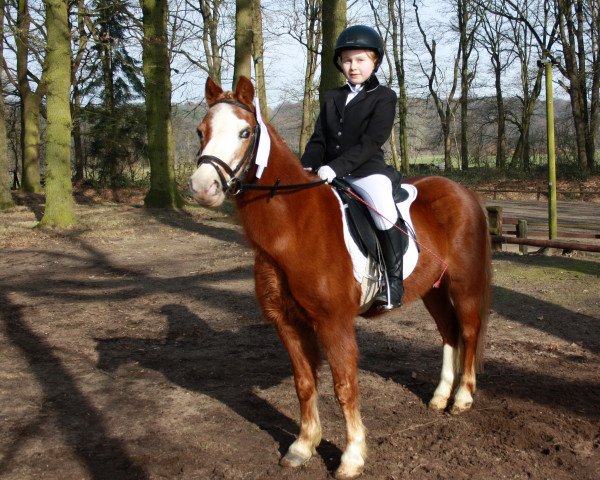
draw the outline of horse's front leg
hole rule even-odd
[[[293,369],[296,392],[299,400],[301,416],[300,432],[298,437],[289,448],[287,453],[280,461],[281,465],[288,467],[300,467],[310,460],[321,440],[321,427],[317,404],[317,372],[320,361],[319,347],[313,329],[301,320],[294,303],[291,298],[280,271],[265,257],[257,255],[255,269],[256,292],[266,318],[276,327],[278,334],[288,353]]]
[[[316,452],[316,448],[321,440],[321,427],[317,404],[317,369],[319,361],[318,345],[315,340],[313,332],[298,326],[281,323],[277,327],[278,333],[288,352],[292,364],[296,391],[300,406],[301,419],[299,436],[292,444],[280,462],[281,466],[292,467],[298,467],[304,465]]]
[[[344,414],[346,426],[346,446],[341,458],[341,463],[335,474],[336,479],[353,479],[362,473],[367,455],[366,434],[359,411],[359,394],[357,374],[358,362],[358,348],[356,342],[353,318],[346,317],[337,317],[327,322],[319,331],[319,338],[325,350],[332,374],[336,396]]]

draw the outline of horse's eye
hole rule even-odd
[[[241,139],[248,139],[250,136],[250,129],[246,128],[247,129],[242,130],[239,135]]]

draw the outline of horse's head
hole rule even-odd
[[[239,177],[248,166],[256,138],[257,121],[253,104],[254,89],[250,80],[245,77],[240,77],[235,92],[225,92],[209,77],[206,83],[205,96],[209,109],[197,129],[200,141],[200,145],[197,169],[190,178],[189,187],[193,198],[202,205],[209,207],[219,207],[225,199],[225,192]]]

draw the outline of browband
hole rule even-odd
[[[241,102],[234,100],[222,99],[214,103],[214,105],[215,105],[219,103],[224,103],[239,107],[249,112],[250,113],[255,114],[255,111],[245,104]]]

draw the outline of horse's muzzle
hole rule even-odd
[[[211,208],[215,208],[221,205],[225,199],[225,195],[220,184],[216,179],[212,179],[208,182],[204,182],[192,175],[189,181],[189,189],[190,193],[196,202],[203,206]]]

